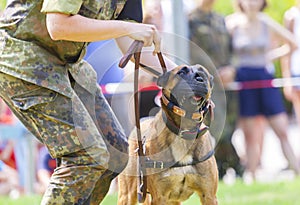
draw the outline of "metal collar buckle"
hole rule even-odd
[[[162,161],[153,161],[153,168],[158,168],[163,169],[164,167],[164,162]]]

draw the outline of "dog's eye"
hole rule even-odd
[[[189,69],[187,67],[183,67],[180,71],[179,70],[177,74],[181,76],[181,75],[185,75],[189,73]]]

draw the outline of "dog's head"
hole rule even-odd
[[[183,65],[177,67],[171,71],[168,72],[159,77],[157,82],[158,86],[162,87],[163,91],[163,97],[166,97],[168,101],[169,101],[181,109],[189,113],[200,112],[207,104],[210,99],[212,91],[213,85],[213,76],[203,66],[199,65],[189,66]]]

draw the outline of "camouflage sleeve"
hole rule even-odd
[[[78,13],[83,2],[83,0],[44,0],[42,7],[41,12],[46,12],[44,13],[51,12],[56,12],[68,14],[76,14]]]

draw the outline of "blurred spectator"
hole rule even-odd
[[[11,139],[4,136],[5,134],[1,129],[2,126],[13,126],[14,122],[14,118],[13,115],[8,107],[3,101],[4,100],[0,99],[0,160],[8,166],[14,169],[16,169],[16,161],[14,151],[14,141]]]
[[[24,190],[30,187],[30,176],[35,174],[30,172],[34,171],[31,169],[32,161],[31,157],[33,150],[34,152],[34,147],[30,147],[30,143],[32,139],[32,136],[18,119],[14,115],[1,98],[0,101],[0,160],[4,161],[7,165],[14,169],[16,169],[19,175],[19,183],[21,192],[26,191],[32,191],[30,190]]]
[[[292,7],[285,12],[284,19],[284,23],[285,27],[291,31],[294,34],[297,41],[297,45],[300,46],[300,1],[298,0],[297,1],[297,5]],[[284,58],[282,60],[283,77],[287,78],[294,77],[300,78],[300,50],[298,47],[298,49],[294,51],[289,55],[288,55]],[[294,110],[299,127],[300,127],[300,81],[298,81],[298,85],[294,86],[286,86],[284,89],[284,93],[286,98],[292,102]]]
[[[56,167],[56,160],[51,157],[46,147],[47,146],[42,145],[39,149],[38,153],[37,166],[37,182],[35,185],[35,192],[39,194],[43,194],[49,184],[50,180],[50,178]]]
[[[263,82],[272,80],[273,76],[268,70],[268,66],[271,65],[272,61],[289,53],[296,46],[293,35],[287,30],[272,19],[262,12],[268,3],[264,0],[237,0],[238,11],[228,17],[226,21],[232,37],[234,57],[233,62],[237,69],[236,79],[243,85],[255,82],[255,86],[266,86],[263,83],[257,84],[257,81]],[[244,87],[239,93],[240,117],[240,124],[245,136],[247,161],[247,171],[244,175],[245,182],[252,182],[255,178],[255,173],[260,162],[261,148],[259,142],[263,136],[264,126],[259,120],[258,116],[264,116],[275,133],[279,138],[283,152],[291,167],[299,175],[299,167],[295,155],[289,142],[287,134],[288,120],[280,90],[276,88],[265,88],[251,89],[254,87]],[[293,46],[291,48],[288,43]]]
[[[13,191],[18,190],[18,174],[16,170],[7,165],[1,160],[0,161],[0,195],[8,195],[13,192]]]
[[[143,22],[148,24],[152,24],[156,26],[156,27],[159,31],[163,31],[164,24],[163,19],[163,12],[161,2],[161,0],[145,0],[144,3],[144,13]]]
[[[213,6],[216,0],[199,0],[196,8],[189,14],[189,26],[190,34],[189,36],[190,40],[197,44],[211,59],[200,57],[198,52],[196,52],[191,46],[191,60],[193,64],[202,64],[210,70],[215,69],[211,65],[210,59],[216,68],[224,84],[231,81],[234,77],[234,68],[230,65],[231,55],[231,41],[230,36],[226,28],[224,17],[213,11]],[[236,128],[237,110],[237,99],[236,92],[232,91],[226,91],[227,105],[225,126],[216,148],[215,155],[219,171],[219,177],[222,179],[228,169],[233,168],[238,176],[241,176],[243,172],[243,168],[238,155],[232,143],[232,136]],[[224,112],[221,107],[216,107],[216,116],[220,112]]]
[[[16,162],[14,152],[14,141],[7,139],[5,140],[0,140],[0,160],[4,162],[7,165],[14,169],[16,169]]]

